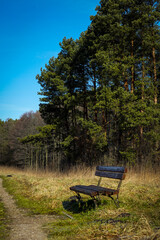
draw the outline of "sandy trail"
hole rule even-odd
[[[3,202],[8,213],[10,219],[11,219],[9,227],[10,229],[10,240],[47,240],[47,235],[42,229],[42,225],[49,222],[55,221],[58,218],[55,216],[45,216],[41,215],[33,216],[27,216],[24,211],[19,209],[16,205],[11,195],[9,195],[3,187],[2,184],[2,179],[0,179],[0,197]]]

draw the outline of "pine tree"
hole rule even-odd
[[[160,45],[159,36],[159,2],[154,0],[101,0],[100,4],[97,8],[97,14],[91,17],[91,24],[78,40],[68,39],[64,38],[61,44],[61,50],[56,59],[52,59],[46,67],[37,78],[42,87],[41,93],[44,97],[40,106],[40,110],[47,123],[55,124],[57,135],[54,136],[59,138],[59,149],[65,153],[67,157],[68,164],[76,163],[76,161],[84,161],[89,164],[93,164],[94,159],[107,153],[114,157],[118,162],[123,161],[132,161],[136,159],[138,163],[142,163],[145,156],[156,152],[159,146],[158,134],[153,134],[159,127],[158,119],[159,113],[159,109],[158,98],[160,95],[158,91],[159,87],[159,70],[158,61]],[[148,141],[149,136],[152,136],[152,141]],[[150,144],[150,151],[147,151],[149,144]],[[154,109],[153,113],[150,109]]]

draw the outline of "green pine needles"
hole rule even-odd
[[[111,158],[117,163],[130,163],[158,165],[160,144],[159,139],[160,123],[159,125],[160,109],[159,79],[160,75],[159,59],[160,51],[160,31],[159,27],[160,15],[160,11],[159,1],[151,0],[126,0],[101,0],[95,16],[91,16],[91,23],[87,30],[76,40],[64,38],[60,44],[61,48],[57,58],[51,58],[39,75],[36,77],[41,87],[40,111],[41,115],[47,124],[54,127],[53,131],[45,133],[33,137],[33,141],[29,140],[31,144],[35,146],[34,151],[38,148],[42,152],[42,144],[46,162],[45,166],[59,166],[60,169],[80,163],[91,165],[101,163]],[[44,157],[41,153],[41,162]]]

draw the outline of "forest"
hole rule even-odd
[[[36,77],[41,88],[39,93],[40,99],[39,111],[26,113],[18,120],[9,119],[5,121],[0,121],[0,164],[40,169],[63,171],[79,165],[92,167],[98,164],[145,166],[156,169],[160,164],[160,39],[160,6],[159,1],[151,0],[101,0],[96,9],[96,15],[90,17],[91,23],[86,31],[82,32],[77,40],[64,38],[60,44],[61,50],[57,57],[52,57]]]

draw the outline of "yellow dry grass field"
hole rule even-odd
[[[126,179],[123,181],[120,192],[120,207],[118,208],[114,205],[113,201],[106,197],[102,197],[102,204],[95,209],[91,209],[83,211],[78,211],[72,208],[69,198],[75,194],[68,188],[74,185],[79,184],[89,185],[90,184],[97,184],[98,178],[94,176],[95,169],[86,169],[80,168],[74,169],[68,173],[63,174],[50,172],[46,173],[27,170],[20,171],[19,169],[0,167],[0,175],[3,177],[5,186],[8,190],[15,198],[20,207],[26,207],[31,210],[32,214],[57,214],[67,216],[63,221],[61,220],[49,225],[45,226],[45,228],[48,233],[48,239],[96,239],[134,239],[132,240],[143,239],[160,239],[160,173],[157,169],[156,172],[147,170],[137,172],[133,170],[128,171]],[[102,182],[102,186],[111,187],[112,184],[114,186],[118,183],[112,180],[104,179]],[[89,197],[84,195],[84,201],[88,201]],[[7,177],[7,175],[12,175],[12,177]]]

